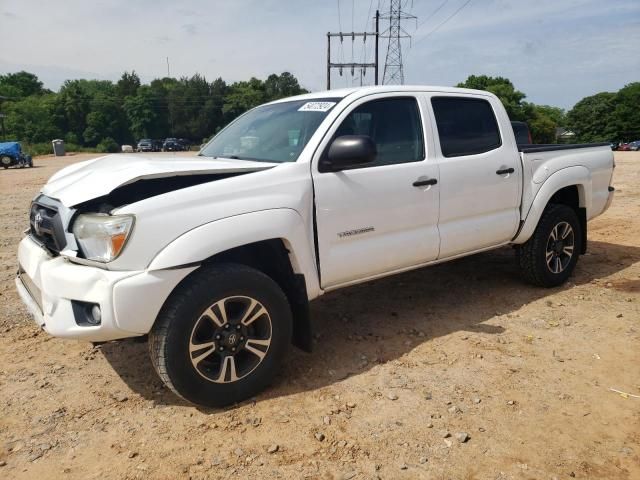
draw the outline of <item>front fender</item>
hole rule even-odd
[[[148,269],[152,271],[199,263],[212,256],[230,249],[265,240],[282,239],[287,247],[293,271],[304,275],[309,299],[314,298],[320,294],[320,290],[313,252],[313,241],[309,237],[303,218],[294,209],[280,208],[259,211],[228,217],[202,225],[183,234],[160,251],[151,262]]]
[[[580,207],[586,208],[588,213],[591,207],[592,182],[590,170],[583,166],[574,166],[559,170],[548,177],[539,189],[526,215],[524,223],[522,227],[512,242],[516,244],[521,244],[527,241],[534,232],[537,225],[547,205],[554,194],[563,188],[576,185],[578,188],[580,200]]]

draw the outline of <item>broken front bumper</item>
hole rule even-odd
[[[153,271],[113,271],[85,265],[74,264],[62,256],[52,256],[28,236],[20,242],[18,254],[19,270],[15,282],[20,297],[37,324],[53,336],[98,342],[143,335],[149,332],[165,300],[178,283],[196,267],[181,269]],[[83,306],[97,305],[101,311],[99,324],[89,324],[83,316]]]

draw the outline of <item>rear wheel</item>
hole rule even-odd
[[[285,295],[273,280],[257,270],[236,263],[206,267],[194,274],[172,294],[160,313],[149,337],[151,360],[161,379],[177,394],[187,400],[203,406],[220,407],[249,398],[263,389],[272,381],[291,342],[292,330],[291,310]]]
[[[549,287],[557,286],[565,282],[573,272],[578,260],[580,247],[582,242],[582,231],[575,211],[569,206],[558,204],[551,204],[545,210],[532,237],[524,244],[517,247],[516,256],[523,276],[528,282],[538,286]]]
[[[1,164],[3,168],[7,169],[12,163],[12,161],[11,157],[4,155],[6,156],[0,156],[0,164]]]

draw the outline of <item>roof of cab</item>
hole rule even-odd
[[[486,96],[492,96],[491,92],[462,88],[435,86],[413,85],[387,85],[383,86],[370,86],[338,89],[315,92],[280,99],[270,103],[278,103],[286,101],[299,100],[308,100],[332,98],[343,98],[353,95],[359,97],[377,93],[394,92],[433,92],[461,94],[474,94]]]

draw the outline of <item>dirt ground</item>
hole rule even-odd
[[[609,212],[590,223],[590,247],[567,286],[550,290],[530,287],[520,280],[509,248],[384,279],[327,295],[312,304],[316,343],[313,355],[292,350],[286,366],[275,385],[252,401],[224,410],[205,410],[183,403],[161,384],[148,359],[146,344],[133,341],[110,343],[94,348],[91,344],[53,339],[33,325],[15,291],[16,247],[28,222],[29,202],[42,184],[59,168],[90,156],[84,155],[36,158],[34,169],[0,171],[0,479],[234,478],[387,479],[640,479],[640,398],[614,393],[610,388],[640,396],[640,152],[616,152],[616,198]]]

